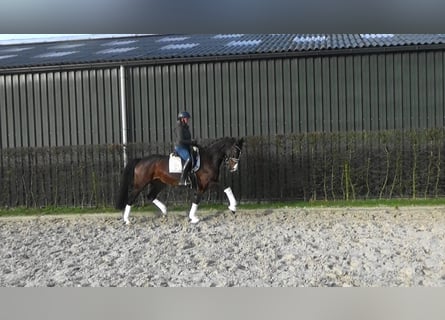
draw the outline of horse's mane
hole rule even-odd
[[[223,138],[219,138],[213,141],[208,145],[204,147],[207,151],[212,153],[215,152],[220,152],[223,148],[227,148],[233,145],[234,144],[236,139],[231,137],[225,137]]]
[[[220,138],[213,140],[209,143],[204,146],[198,145],[198,148],[202,151],[201,156],[205,158],[210,159],[215,167],[218,168],[220,165],[228,148],[230,148],[236,141],[236,139],[231,137],[223,137],[225,138]]]

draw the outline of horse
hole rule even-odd
[[[139,159],[134,159],[128,162],[122,173],[120,191],[116,203],[116,209],[123,210],[123,219],[125,224],[130,224],[129,217],[131,211],[131,207],[142,190],[146,187],[148,188],[148,200],[158,207],[163,215],[167,215],[167,207],[157,197],[160,192],[168,185],[173,187],[178,186],[180,178],[180,173],[169,173],[169,155],[162,155],[156,154]],[[242,148],[244,142],[244,138],[225,137],[218,139],[205,147],[199,146],[200,162],[200,168],[194,173],[196,178],[194,183],[195,189],[193,202],[188,216],[191,223],[195,224],[200,221],[196,214],[202,196],[209,187],[218,184],[220,169],[223,160],[230,172],[237,172]],[[226,187],[224,191],[229,201],[228,209],[235,213],[236,211],[237,202],[230,187]]]

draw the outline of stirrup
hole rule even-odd
[[[179,183],[177,184],[180,186],[187,186],[191,184],[190,182],[190,178],[188,177],[184,177],[184,179],[180,179]]]

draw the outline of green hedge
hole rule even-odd
[[[249,139],[248,165],[244,169],[262,178],[251,182],[259,185],[250,191],[250,198],[265,198],[269,200],[281,199],[332,200],[410,198],[422,198],[445,196],[445,186],[443,165],[445,132],[442,128],[432,130],[337,133],[317,133]]]
[[[345,133],[317,133],[284,135],[265,137],[247,137],[241,158],[239,173],[230,174],[224,168],[221,173],[221,187],[231,186],[237,198],[246,202],[285,200],[333,200],[409,198],[429,198],[445,196],[445,174],[443,169],[445,129],[431,129],[430,130]],[[0,150],[0,207],[24,206],[29,207],[62,206],[89,207],[113,206],[118,189],[123,160],[122,147],[118,145],[14,149]],[[171,151],[171,144],[134,144],[127,147],[129,157],[140,157],[155,153],[166,154]],[[193,193],[187,189],[167,188],[160,196],[165,202],[178,204],[189,202]],[[206,194],[204,201],[211,202],[227,201],[221,190],[213,189]],[[144,198],[140,197],[139,204],[144,204]],[[209,141],[201,141],[204,146]]]

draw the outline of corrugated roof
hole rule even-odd
[[[206,34],[200,35],[163,35],[137,36],[109,39],[78,40],[44,43],[13,45],[0,45],[0,69],[35,67],[80,64],[107,63],[120,63],[139,60],[157,60],[162,59],[214,57],[282,53],[323,51],[349,49],[433,45],[440,45],[445,44],[445,34],[439,34]]]

